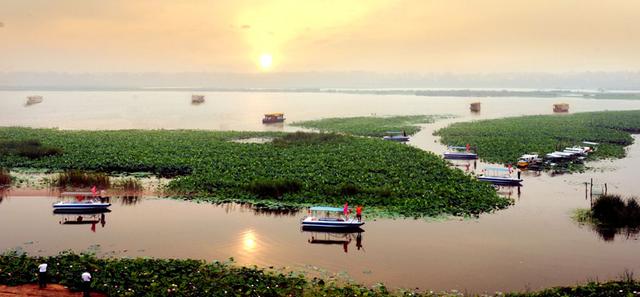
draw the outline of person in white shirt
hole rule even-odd
[[[47,263],[41,263],[38,267],[38,272],[39,288],[46,288],[47,276]]]
[[[90,273],[87,271],[85,271],[81,276],[83,287],[83,296],[88,297],[90,296],[90,290],[91,278],[92,278]]]

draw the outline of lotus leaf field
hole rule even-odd
[[[384,136],[386,131],[405,131],[408,135],[412,135],[420,131],[420,127],[418,124],[432,123],[437,119],[453,117],[446,115],[414,115],[410,116],[367,116],[339,118],[328,118],[316,120],[296,122],[291,125],[315,129],[326,132],[331,132],[348,134],[361,136],[378,137]]]
[[[498,196],[491,186],[477,181],[460,170],[451,168],[438,156],[413,147],[377,139],[321,133],[227,132],[174,130],[68,131],[54,129],[0,128],[0,140],[36,140],[47,146],[59,149],[64,153],[34,159],[15,154],[0,154],[0,168],[36,168],[56,171],[67,170],[81,170],[103,172],[111,174],[149,172],[159,175],[175,177],[166,188],[174,197],[215,202],[247,202],[278,207],[296,207],[318,204],[341,205],[345,203],[365,205],[369,212],[395,216],[416,217],[444,215],[469,216],[507,207],[513,201]],[[233,140],[256,137],[273,138],[272,142],[260,144],[252,143],[239,143]]]
[[[399,290],[391,292],[382,285],[377,285],[370,288],[357,284],[316,279],[310,280],[300,274],[261,269],[254,267],[238,267],[227,263],[192,260],[136,258],[130,259],[98,258],[90,254],[77,254],[66,252],[51,257],[33,257],[15,252],[8,252],[0,256],[0,285],[19,285],[37,282],[37,268],[40,263],[48,263],[49,282],[67,286],[73,290],[81,290],[80,274],[86,271],[92,272],[92,291],[105,293],[111,296],[279,296],[324,296],[333,297],[354,296],[387,297],[398,296],[464,296],[458,292],[425,293]],[[591,282],[581,286],[552,288],[537,292],[497,294],[493,296],[531,297],[562,296],[636,296],[636,292],[640,292],[640,285],[630,274],[623,280],[603,283]]]
[[[626,156],[624,147],[633,143],[632,133],[640,133],[640,111],[612,111],[581,113],[566,115],[549,115],[529,116],[456,123],[434,132],[441,137],[441,142],[448,145],[461,146],[467,144],[477,146],[479,158],[489,162],[511,164],[515,163],[522,154],[536,152],[543,155],[570,146],[579,145],[584,141],[598,142],[597,151],[588,157],[592,159],[605,158],[620,158]]]

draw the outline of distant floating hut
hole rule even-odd
[[[27,99],[26,105],[31,105],[41,103],[43,101],[43,97],[41,96],[28,96]]]
[[[192,102],[193,104],[197,104],[204,103],[205,101],[205,96],[203,95],[192,95]]]
[[[553,111],[556,112],[568,112],[569,110],[569,104],[565,103],[557,103],[553,105]]]
[[[470,104],[470,110],[473,112],[480,112],[481,108],[481,103],[479,102],[474,102]]]

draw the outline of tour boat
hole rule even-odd
[[[30,105],[37,104],[43,102],[43,97],[41,96],[37,96],[38,95],[34,96],[28,96],[27,99],[26,105]]]
[[[484,173],[478,176],[477,175],[477,179],[481,181],[489,182],[496,185],[519,185],[523,180],[518,177],[512,177],[510,174],[511,170],[506,168],[488,168],[482,171],[488,172],[492,173]]]
[[[87,199],[89,200],[75,201],[64,201],[58,202],[53,204],[54,211],[60,212],[61,211],[92,211],[107,210],[111,205],[110,203],[102,202],[98,199]]]
[[[388,134],[383,137],[384,140],[392,141],[405,142],[406,142],[410,140],[410,137],[406,135],[406,133],[405,132],[395,131],[388,131],[384,134]]]
[[[542,160],[539,156],[538,154],[523,154],[519,159],[517,163],[518,168],[519,167],[527,167],[531,165],[537,164],[542,162]]]
[[[470,160],[474,160],[479,158],[478,157],[477,153],[473,152],[472,152],[466,147],[449,146],[449,151],[448,151],[443,154],[444,159]]]
[[[203,95],[192,95],[192,104],[200,104],[205,102],[205,96]]]
[[[285,121],[284,114],[285,113],[267,113],[269,114],[264,114],[264,119],[263,117],[262,122],[263,124],[276,123],[280,123]]]
[[[350,218],[343,215],[343,208],[328,207],[322,206],[318,206],[309,208],[310,213],[301,222],[303,228],[307,230],[316,229],[359,229],[364,223],[364,222],[355,218],[356,217]],[[323,213],[326,215],[320,215],[317,213]],[[334,216],[328,215],[330,214],[334,214]]]

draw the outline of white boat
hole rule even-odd
[[[342,215],[344,209],[333,207],[318,206],[309,208],[310,213],[301,222],[303,228],[308,230],[313,229],[357,229],[364,224],[364,222],[355,218],[350,218]],[[324,213],[324,215],[319,215],[319,213]],[[332,216],[328,214],[335,214]]]
[[[477,175],[477,179],[481,181],[489,182],[496,185],[519,185],[523,180],[519,176],[519,172],[517,177],[513,177],[509,174],[511,174],[511,170],[506,168],[488,168],[482,171],[489,173],[484,173],[478,176]]]
[[[383,140],[391,141],[406,142],[410,140],[410,137],[406,135],[406,132],[394,131],[388,131],[384,133],[388,135],[383,136]]]
[[[102,202],[98,199],[87,199],[89,200],[75,201],[64,201],[58,202],[53,204],[54,211],[101,211],[106,210],[112,205],[106,202]]]

